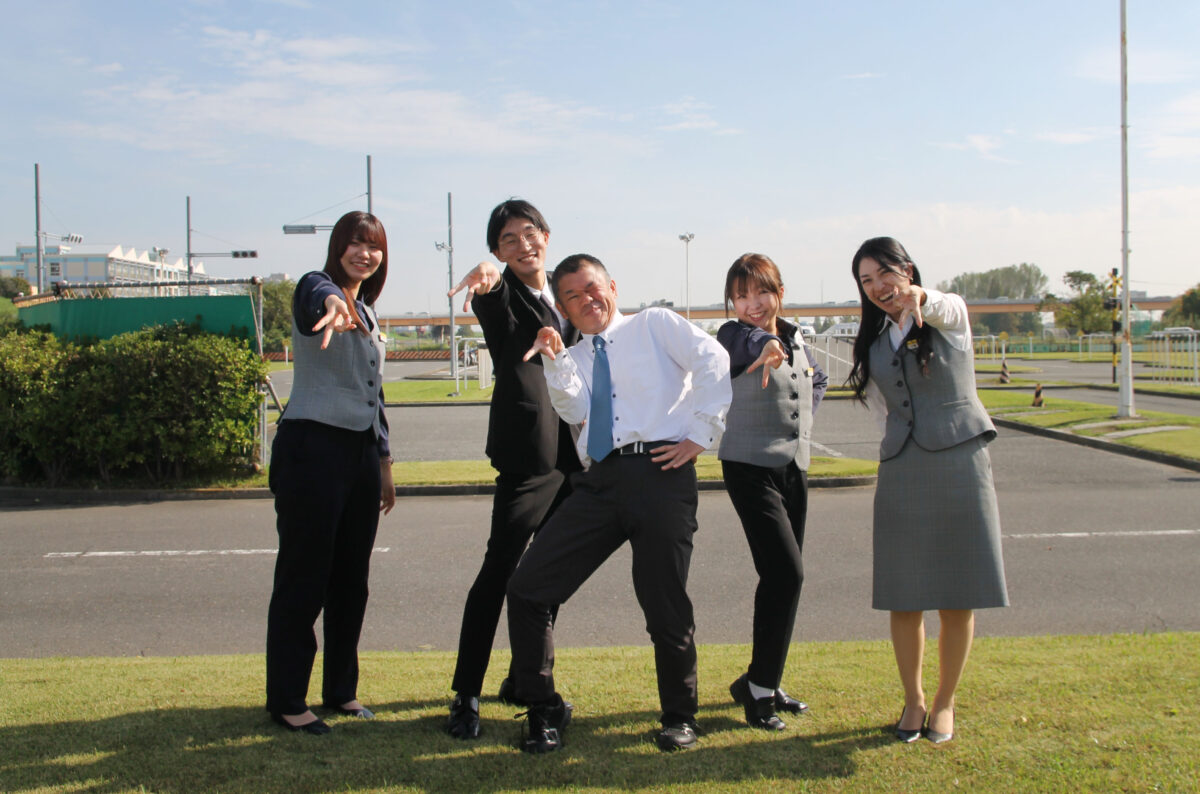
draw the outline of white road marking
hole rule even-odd
[[[1051,533],[1008,534],[1003,537],[1014,539],[1041,539],[1064,538],[1095,538],[1118,537],[1167,536],[1195,535],[1200,534],[1200,529],[1180,529],[1176,530],[1117,531],[1101,532],[1073,532]]]
[[[181,557],[213,555],[217,556],[242,555],[274,555],[278,554],[278,549],[219,549],[215,550],[134,550],[50,552],[43,555],[44,558],[89,558],[112,557]],[[375,547],[372,551],[376,553],[385,553],[391,551],[390,547]]]

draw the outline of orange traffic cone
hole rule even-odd
[[[1042,386],[1039,382],[1036,386],[1032,404],[1033,407],[1042,407],[1044,403],[1042,395]]]
[[[1006,360],[1003,358],[1000,376],[1000,383],[1005,384],[1009,384],[1011,380]]]

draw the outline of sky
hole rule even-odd
[[[486,258],[486,220],[494,205],[514,195],[535,203],[551,225],[548,263],[584,251],[607,264],[623,307],[662,299],[695,306],[719,304],[729,264],[747,250],[768,254],[781,266],[788,303],[857,300],[849,262],[863,239],[890,234],[905,244],[928,284],[1025,261],[1039,266],[1060,294],[1068,270],[1104,274],[1121,265],[1120,18],[1118,0],[751,2],[406,1],[220,0],[3,2],[0,42],[0,253],[35,242],[34,163],[40,164],[43,230],[84,235],[83,247],[169,248],[172,260],[186,252],[186,204],[190,195],[194,251],[258,250],[259,259],[205,258],[210,276],[301,275],[323,266],[328,235],[284,236],[284,223],[333,224],[343,212],[366,208],[368,154],[373,208],[389,233],[389,277],[378,307],[383,314],[446,312],[449,281],[447,197],[452,194],[454,280]],[[1200,220],[1200,5],[1194,0],[1130,0],[1128,8],[1130,276],[1132,290],[1176,296],[1200,281],[1192,236]]]

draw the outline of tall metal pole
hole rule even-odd
[[[35,163],[35,194],[36,254],[36,273],[37,291],[40,295],[45,290],[43,238],[40,217],[40,181],[39,164]]]
[[[690,322],[690,243],[696,236],[692,233],[679,234],[679,239],[685,243],[685,294],[686,316]]]
[[[372,192],[371,156],[371,155],[366,155],[367,175],[367,212],[373,215]]]
[[[452,208],[452,193],[448,191],[447,196],[448,230],[447,241],[448,265],[448,287],[451,291],[455,285],[453,266],[453,231]],[[455,321],[454,304],[454,297],[448,298],[451,339],[451,373],[457,381],[458,375],[457,342],[457,329]]]
[[[191,236],[192,232],[190,208],[190,196],[186,196],[186,214],[187,232],[186,239],[187,287],[187,295],[191,296],[191,285],[193,273],[192,252]]]
[[[1122,232],[1122,319],[1121,362],[1119,376],[1119,398],[1118,417],[1123,418],[1135,417],[1132,371],[1132,350],[1130,318],[1129,239],[1128,177],[1128,135],[1127,112],[1128,85],[1127,76],[1126,0],[1120,0],[1121,131],[1121,182]]]

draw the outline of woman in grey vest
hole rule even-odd
[[[807,504],[807,478],[812,420],[827,385],[827,376],[803,344],[796,327],[779,316],[783,298],[783,284],[777,266],[768,256],[752,253],[741,256],[728,271],[725,292],[726,311],[732,305],[737,318],[719,328],[718,339],[730,355],[733,397],[719,451],[726,489],[742,523],[759,579],[755,594],[752,655],[748,670],[729,687],[732,697],[742,705],[749,725],[768,730],[785,729],[777,710],[799,714],[809,707],[779,689],[793,629],[803,580],[802,551]]]
[[[270,485],[275,497],[279,546],[268,618],[266,661],[267,708],[272,719],[289,730],[321,735],[331,729],[307,707],[306,697],[316,650],[315,619],[324,609],[324,653],[322,703],[334,713],[369,719],[374,715],[357,700],[358,665],[357,646],[368,595],[368,568],[380,512],[389,512],[395,500],[382,388],[383,338],[373,307],[387,276],[387,244],[383,224],[366,212],[344,214],[332,230],[324,271],[308,273],[299,280],[293,298],[294,380],[289,402],[281,417],[272,450]]]
[[[953,738],[955,694],[974,638],[974,609],[1008,606],[1001,548],[999,519],[987,445],[996,432],[976,393],[971,332],[965,303],[960,296],[922,288],[919,271],[898,241],[883,236],[865,241],[853,258],[852,269],[860,293],[862,314],[849,381],[857,398],[871,406],[884,431],[874,506],[873,555],[873,608],[891,611],[891,636],[906,701],[895,731],[901,742],[912,742],[923,736],[938,744]],[[939,610],[939,684],[928,709],[923,690],[924,610]]]

